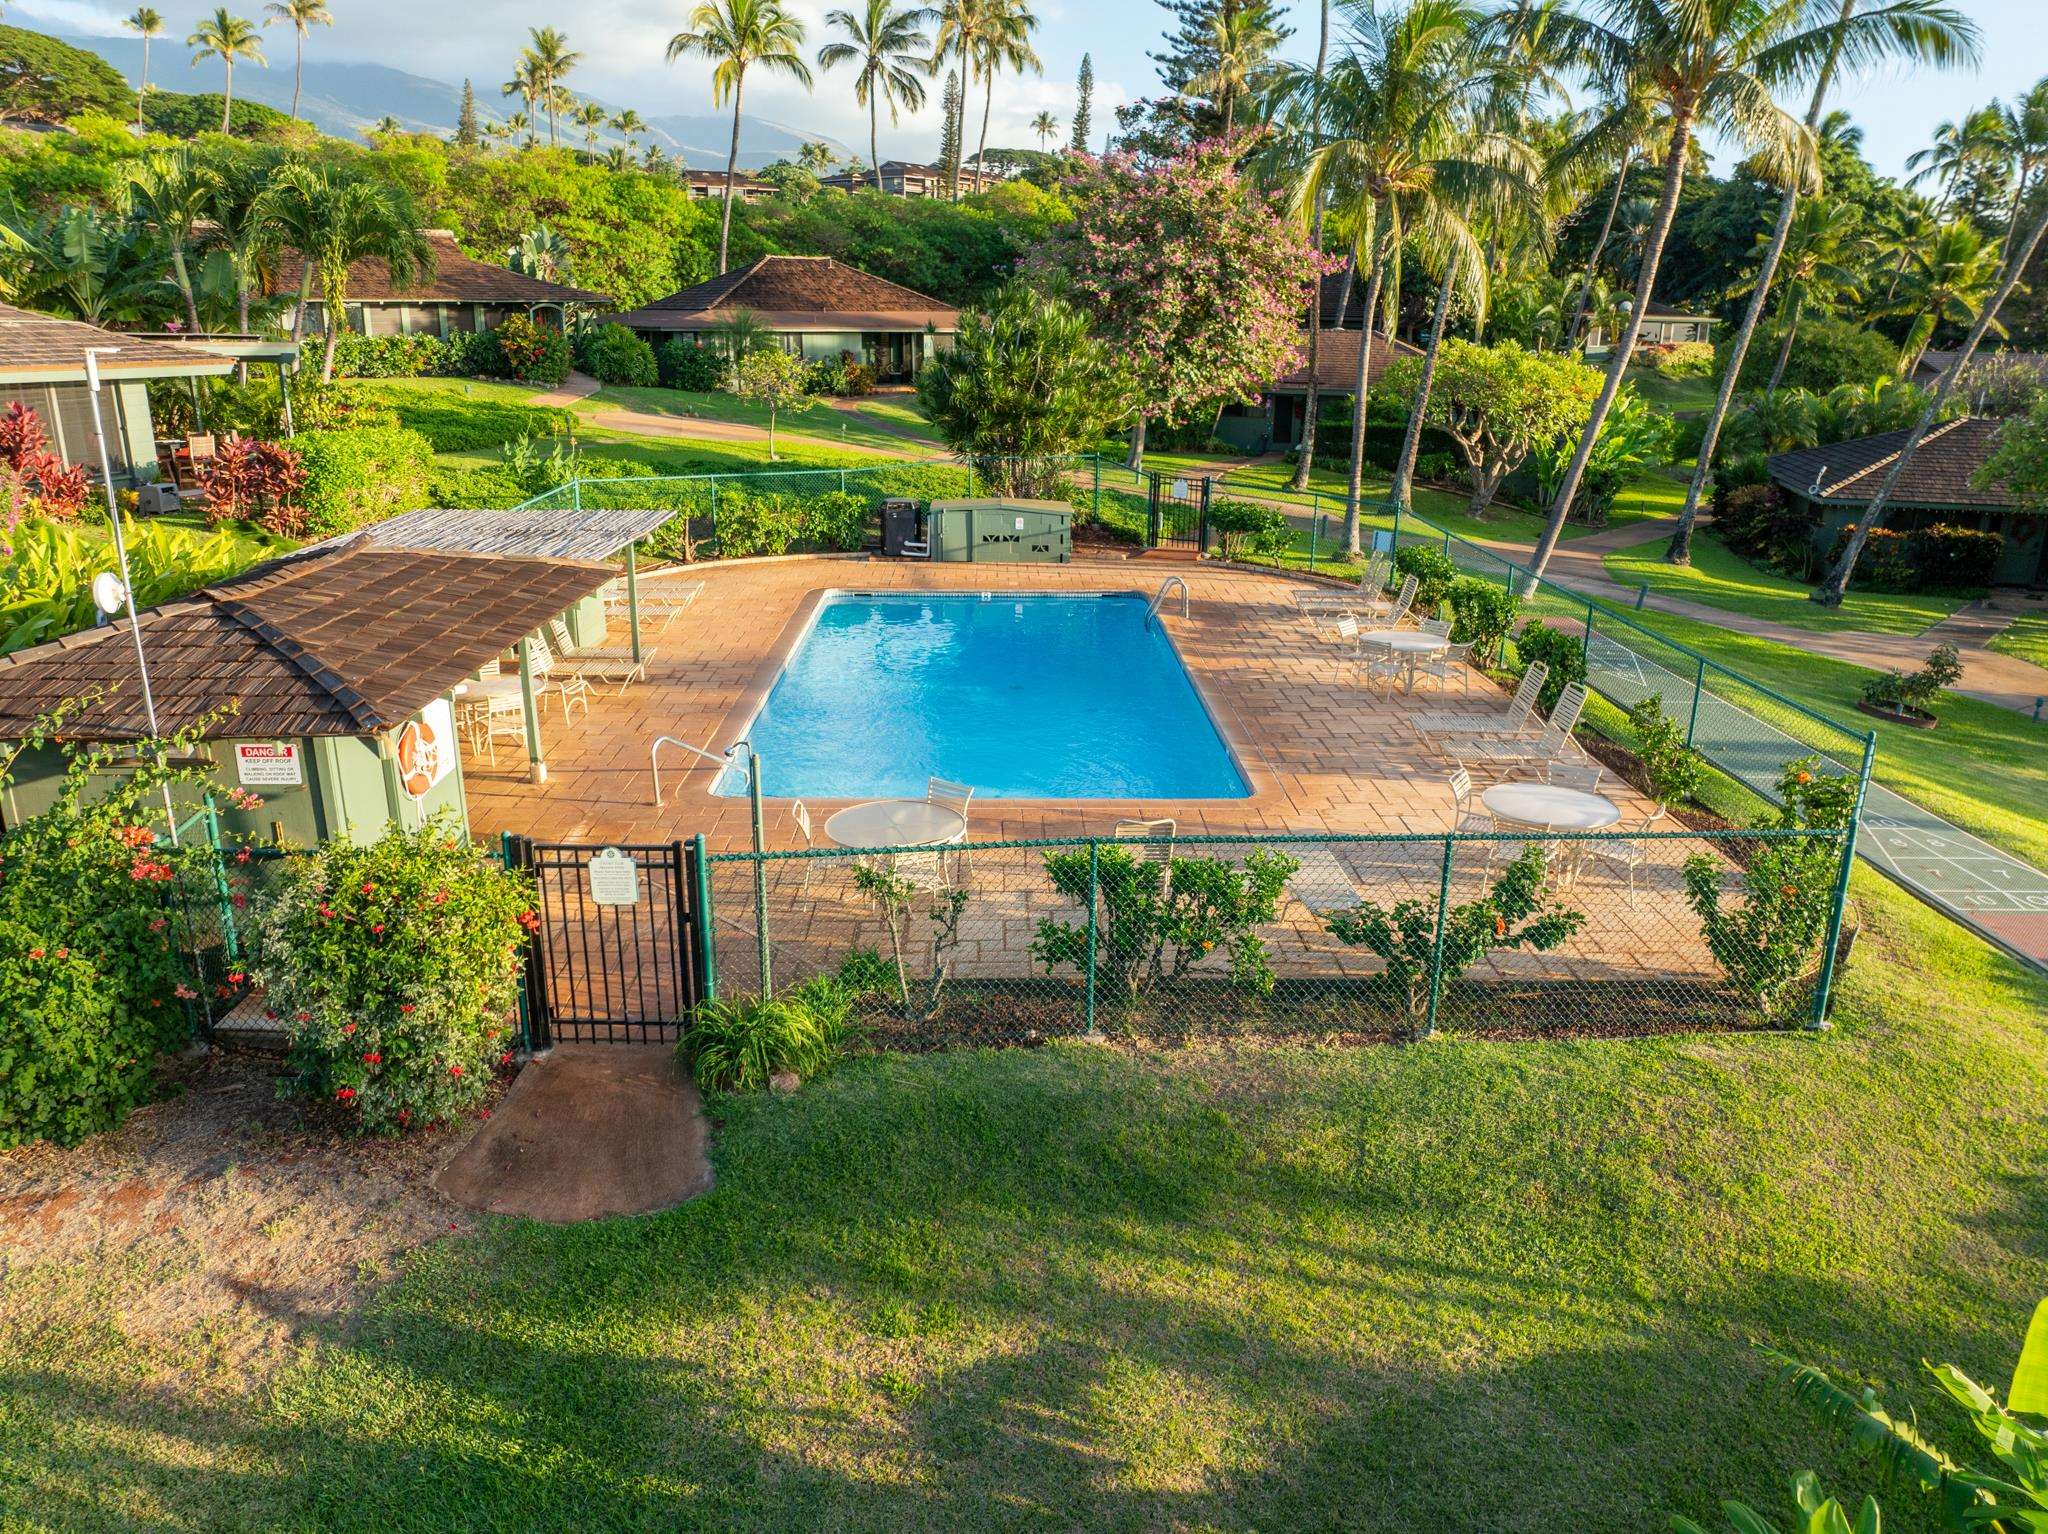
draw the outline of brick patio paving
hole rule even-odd
[[[1219,568],[1089,559],[1064,567],[929,565],[817,557],[699,567],[706,588],[696,604],[656,636],[647,684],[603,696],[566,728],[554,699],[543,710],[548,782],[529,783],[523,757],[500,744],[497,766],[464,757],[472,826],[480,837],[508,830],[560,842],[666,842],[703,832],[714,854],[750,846],[747,801],[711,795],[715,769],[674,752],[664,753],[665,808],[653,804],[648,747],[661,734],[722,750],[753,716],[818,593],[830,589],[1154,591],[1168,575],[1182,574],[1192,590],[1188,617],[1169,603],[1166,625],[1252,785],[1250,798],[1200,801],[976,801],[970,830],[973,842],[1107,833],[1118,818],[1174,818],[1182,833],[1443,833],[1452,821],[1445,760],[1410,722],[1419,712],[1462,702],[1461,688],[1390,697],[1367,690],[1295,605],[1291,580]],[[1704,842],[1656,842],[1634,893],[1606,871],[1589,872],[1570,892],[1587,928],[1553,955],[1497,955],[1480,972],[1498,981],[1565,980],[1664,1005],[1719,975],[1683,902],[1679,865]],[[1047,883],[1037,853],[1018,851],[964,857],[970,897],[956,969],[961,979],[1044,977],[1027,955],[1038,918],[1082,919]],[[886,933],[870,904],[851,890],[851,866],[838,860],[811,868],[797,862],[772,864],[770,906],[779,984],[830,968],[852,946],[887,949]],[[1439,849],[1416,845],[1292,849],[1382,902],[1435,898]],[[1379,961],[1333,940],[1296,890],[1266,934],[1279,973],[1364,979]],[[756,984],[750,867],[720,864],[715,876],[723,989]],[[768,802],[770,848],[802,846],[785,803]],[[1476,855],[1458,877],[1454,900],[1476,896],[1485,877]],[[1500,708],[1506,700],[1492,684],[1475,676],[1470,706]],[[1626,825],[1650,808],[1623,785],[1613,786]],[[815,826],[849,801],[810,801]]]

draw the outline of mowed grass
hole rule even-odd
[[[609,411],[629,410],[677,422],[699,421],[740,426],[765,431],[770,427],[767,406],[720,392],[693,392],[659,388],[608,386],[576,407],[581,415],[597,415]],[[839,409],[820,399],[798,409],[783,409],[776,414],[777,437],[804,438],[815,444],[871,449],[890,453],[917,454],[920,445],[879,427],[874,418],[857,411]]]
[[[325,1336],[260,1387],[161,1385],[117,1324],[122,1273],[6,1273],[0,1283],[40,1285],[34,1317],[0,1335],[0,1488],[19,1527],[399,1530],[660,1528],[906,1530],[1173,1528],[1605,1531],[1659,1529],[1673,1510],[1710,1521],[1719,1496],[1781,1509],[1790,1473],[1809,1466],[1842,1493],[1878,1488],[1872,1469],[1791,1404],[1753,1345],[1777,1346],[1879,1388],[1953,1443],[1968,1436],[1918,1366],[1945,1359],[2002,1386],[2048,1271],[2046,986],[1874,880],[1859,880],[1865,931],[1829,1035],[1141,1054],[1085,1045],[861,1060],[796,1095],[718,1101],[717,1189],[666,1215],[563,1229],[504,1220],[421,1251],[356,1326]],[[1888,1493],[1887,1527],[1916,1534],[1938,1527],[1913,1495]]]
[[[1673,566],[1663,559],[1666,540],[1659,535],[1640,545],[1610,553],[1602,561],[1611,579],[1629,586],[1648,585],[1653,596],[1684,600],[1814,631],[1847,630],[1915,636],[1965,605],[1962,598],[1915,594],[1892,594],[1853,590],[1839,609],[1821,608],[1807,599],[1811,588],[1749,563],[1709,535],[1695,537],[1691,566]]]
[[[1639,395],[1652,405],[1673,414],[1705,413],[1711,409],[1715,400],[1718,381],[1710,377],[1671,378],[1645,367],[1631,367],[1626,376]]]
[[[2007,630],[1990,641],[1989,648],[2048,668],[2048,615],[2029,615],[2018,618]]]

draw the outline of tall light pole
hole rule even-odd
[[[152,741],[161,738],[142,636],[134,600],[123,526],[112,481],[111,466],[100,399],[101,387],[98,356],[118,353],[118,347],[86,348],[84,358],[101,465],[105,498],[137,663],[147,725]],[[167,782],[162,787],[171,843],[178,846],[177,818]]]

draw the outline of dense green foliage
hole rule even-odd
[[[408,830],[393,826],[368,847],[338,837],[310,853],[288,858],[266,913],[259,977],[291,1040],[291,1064],[299,1091],[338,1108],[351,1128],[381,1135],[434,1126],[476,1105],[489,1086],[493,1067],[508,1062],[518,1016],[516,1000],[524,928],[534,923],[531,887],[468,844],[445,819]]]
[[[559,385],[567,376],[571,363],[569,340],[559,329],[521,314],[512,314],[494,332],[509,377],[549,386]]]
[[[189,1027],[180,999],[193,997],[175,923],[186,880],[205,880],[211,865],[169,845],[161,825],[163,786],[192,778],[192,771],[165,765],[165,756],[190,750],[190,736],[162,743],[164,754],[140,753],[146,766],[115,772],[116,749],[68,747],[62,784],[52,808],[0,831],[0,1148],[46,1137],[67,1144],[119,1124],[129,1110],[154,1094],[157,1056],[182,1041]],[[22,752],[54,749],[65,722],[61,714],[43,721],[0,761],[0,783],[11,782]]]
[[[1584,634],[1551,628],[1540,619],[1530,619],[1517,634],[1514,643],[1518,665],[1523,668],[1540,661],[1548,668],[1544,687],[1539,695],[1537,707],[1544,712],[1552,708],[1566,686],[1583,682],[1588,678]]]
[[[306,515],[304,533],[313,536],[329,536],[426,505],[433,449],[426,438],[416,431],[399,428],[356,428],[299,432],[287,444],[300,457],[307,478],[301,496]]]
[[[709,392],[721,388],[730,373],[729,361],[722,351],[714,347],[699,344],[693,339],[677,336],[664,341],[656,352],[660,383],[669,388],[694,392]]]
[[[729,488],[722,491],[717,502],[716,535],[719,555],[726,558],[784,554],[795,548],[830,551],[852,551],[862,547],[874,502],[863,496],[832,490],[806,497],[779,493],[755,493]]]
[[[1453,643],[1472,644],[1472,655],[1481,662],[1495,658],[1512,626],[1518,604],[1515,594],[1499,581],[1462,575],[1452,583],[1448,592],[1448,601],[1454,615],[1452,637]]]
[[[133,112],[136,97],[118,71],[95,54],[43,34],[12,26],[0,26],[0,71],[9,116],[53,123],[96,111],[120,118]]]
[[[1862,320],[1809,317],[1802,320],[1782,382],[1785,387],[1806,389],[1823,394],[1845,384],[1864,386],[1892,375],[1897,368],[1898,348]],[[1739,388],[1760,390],[1769,380],[1782,339],[1782,324],[1770,321],[1761,324],[1744,362]],[[1724,337],[1717,352],[1716,373],[1724,370],[1731,340]]]
[[[1394,569],[1397,577],[1414,576],[1417,581],[1413,610],[1420,615],[1434,615],[1450,594],[1452,586],[1461,576],[1452,557],[1441,548],[1426,544],[1410,544],[1399,549],[1394,556]]]
[[[585,328],[575,337],[574,348],[577,364],[583,371],[604,384],[652,388],[661,381],[654,351],[650,344],[622,325],[608,323]]]
[[[833,977],[817,977],[771,998],[743,997],[713,1001],[696,1009],[678,1042],[678,1052],[703,1090],[732,1092],[759,1091],[786,1072],[806,1081],[826,1071],[852,1040],[854,994]]]
[[[180,94],[163,91],[153,86],[143,103],[143,121],[150,132],[181,140],[190,140],[219,132],[224,101],[220,93]],[[245,138],[273,135],[289,126],[290,116],[270,106],[237,98],[229,104],[230,137]]]
[[[1209,511],[1209,526],[1216,540],[1220,556],[1228,561],[1255,558],[1276,559],[1291,546],[1292,533],[1284,511],[1269,504],[1225,497],[1213,503]]]

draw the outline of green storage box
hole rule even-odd
[[[1071,561],[1073,508],[1064,502],[1015,499],[936,501],[930,504],[928,525],[931,559],[943,561],[1040,563],[1063,563]]]

